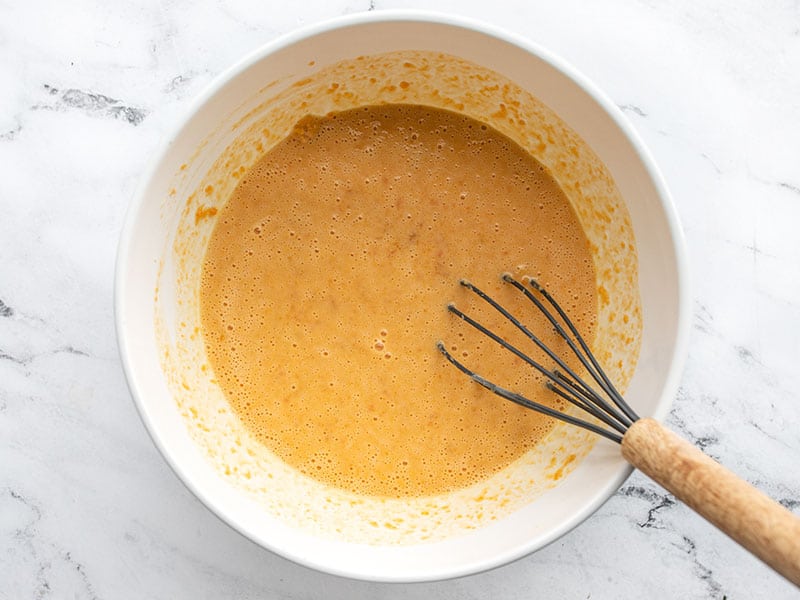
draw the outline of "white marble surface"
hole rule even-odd
[[[350,581],[310,571],[264,551],[223,525],[184,488],[155,450],[137,416],[120,368],[113,327],[112,282],[117,238],[129,199],[159,140],[205,84],[244,53],[297,26],[353,11],[422,6],[397,0],[313,0],[300,3],[221,0],[0,2],[0,598],[434,598],[791,598],[800,593],[641,475],[635,474],[611,500],[583,525],[542,551],[495,571],[454,581],[419,585],[385,585]],[[688,241],[694,309],[690,356],[668,423],[726,465],[796,512],[800,512],[800,249],[796,229],[800,223],[800,7],[797,2],[639,1],[527,3],[438,0],[424,7],[480,18],[520,33],[562,55],[600,85],[625,112],[653,152],[671,188]]]

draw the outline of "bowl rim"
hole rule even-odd
[[[142,176],[126,212],[117,250],[114,287],[114,317],[119,353],[127,385],[145,429],[163,458],[184,486],[224,523],[263,548],[301,565],[337,576],[377,582],[415,582],[445,580],[484,572],[515,561],[552,543],[583,522],[611,498],[634,470],[627,464],[579,511],[541,538],[486,559],[421,574],[406,572],[393,574],[369,572],[365,570],[343,570],[277,546],[239,525],[219,506],[204,494],[184,472],[169,452],[159,436],[157,427],[142,400],[129,353],[129,338],[124,320],[126,305],[126,279],[123,275],[127,270],[131,241],[147,197],[146,192],[162,161],[167,157],[174,142],[198,110],[208,102],[231,80],[271,54],[301,41],[336,29],[369,24],[391,22],[428,23],[465,29],[512,44],[553,67],[587,93],[611,119],[633,148],[651,180],[661,202],[674,253],[678,286],[676,333],[670,364],[657,408],[652,417],[660,421],[666,417],[678,388],[688,349],[690,302],[687,249],[674,203],[663,178],[650,152],[623,113],[599,87],[565,60],[524,36],[483,21],[442,12],[412,9],[395,9],[355,13],[324,20],[292,30],[252,50],[212,79],[189,103],[176,123],[163,138]]]

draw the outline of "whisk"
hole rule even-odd
[[[447,360],[477,383],[501,397],[527,408],[585,429],[619,444],[624,458],[741,545],[796,585],[800,587],[800,520],[789,511],[651,418],[640,418],[613,385],[575,326],[553,296],[534,279],[525,277],[520,281],[505,273],[501,279],[523,293],[545,317],[576,357],[588,375],[582,376],[513,315],[487,294],[465,279],[459,283],[489,304],[518,329],[556,365],[551,368],[536,360],[450,303],[448,310],[541,373],[546,379],[546,387],[563,399],[593,417],[593,421],[554,409],[494,383],[469,368],[449,353],[442,341],[437,342],[437,347]]]

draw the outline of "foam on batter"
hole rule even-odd
[[[206,253],[201,286],[202,331],[213,370],[232,408],[258,440],[299,471],[326,484],[364,495],[397,497],[437,495],[485,480],[530,450],[554,426],[554,420],[492,396],[446,362],[434,347],[438,337],[447,340],[451,351],[486,376],[541,403],[557,406],[558,397],[546,390],[536,372],[446,311],[446,302],[458,298],[460,306],[543,362],[551,362],[497,313],[458,287],[462,276],[493,293],[552,346],[565,352],[564,345],[526,297],[499,279],[507,271],[544,278],[554,294],[561,298],[589,340],[593,338],[597,304],[594,267],[586,238],[566,197],[546,170],[520,146],[483,123],[457,113],[416,105],[382,105],[306,118],[246,173],[219,215]]]

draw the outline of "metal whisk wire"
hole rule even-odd
[[[557,410],[495,384],[467,367],[449,352],[442,341],[437,342],[437,347],[447,360],[477,383],[501,397],[546,415],[586,429],[621,444],[622,437],[630,426],[639,418],[610,381],[575,326],[554,298],[534,279],[526,277],[531,288],[544,298],[544,302],[522,283],[506,273],[501,278],[524,294],[548,320],[558,334],[567,344],[602,392],[598,392],[581,377],[558,355],[516,318],[491,297],[467,280],[461,280],[460,284],[474,293],[490,305],[517,328],[551,359],[561,370],[548,368],[451,304],[447,305],[449,311],[524,361],[547,378],[546,387],[560,397],[601,421],[607,428]]]

